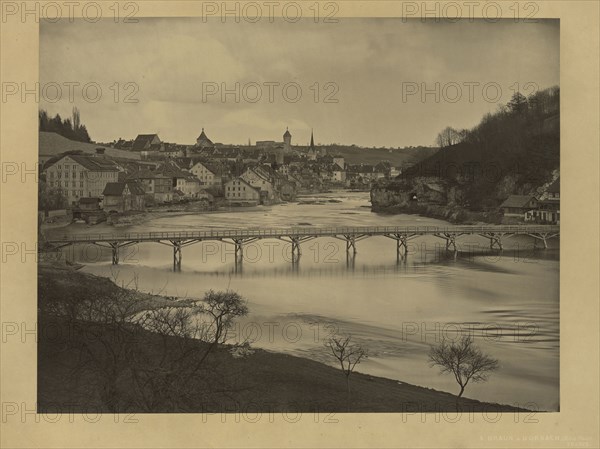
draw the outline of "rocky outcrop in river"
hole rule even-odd
[[[433,218],[437,218],[456,223],[498,222],[501,216],[497,211],[487,212],[477,212],[469,211],[465,206],[464,192],[460,184],[435,177],[415,177],[408,179],[397,179],[385,182],[381,182],[373,186],[370,193],[370,199],[373,212],[386,213],[400,213],[417,214]]]

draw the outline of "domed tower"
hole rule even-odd
[[[292,137],[289,131],[286,126],[286,131],[283,135],[284,147],[284,152],[288,153],[291,152],[291,137]]]
[[[210,147],[214,145],[212,141],[208,138],[204,131],[204,128],[202,128],[202,131],[200,135],[197,139],[196,141],[196,145],[200,147]]]

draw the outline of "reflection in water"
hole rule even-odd
[[[85,271],[126,281],[137,275],[140,289],[171,295],[201,297],[207,290],[232,288],[247,298],[251,314],[236,324],[235,340],[251,339],[254,346],[332,363],[323,346],[333,328],[353,335],[354,339],[370,349],[370,358],[360,365],[360,371],[453,392],[457,389],[452,379],[429,367],[427,361],[428,346],[443,337],[453,338],[470,332],[480,347],[500,360],[501,367],[486,384],[469,385],[468,395],[481,400],[514,404],[532,402],[545,410],[558,410],[559,396],[559,254],[557,240],[549,250],[533,250],[533,241],[525,237],[515,237],[505,243],[503,252],[489,249],[489,241],[481,237],[464,235],[458,240],[456,257],[434,236],[425,236],[409,241],[407,257],[397,257],[395,240],[375,236],[356,243],[357,254],[346,254],[345,242],[327,237],[301,243],[302,256],[296,261],[291,259],[289,244],[273,240],[253,242],[244,249],[244,262],[236,264],[232,248],[218,242],[203,242],[183,248],[182,272],[173,273],[171,248],[153,243],[137,244],[121,256],[121,265],[112,267],[110,251],[88,245],[65,249],[71,259],[86,263]],[[234,212],[159,218],[142,225],[125,228],[122,232],[219,228],[235,228],[338,225],[359,226],[444,225],[442,221],[407,215],[377,215],[364,208],[369,195],[344,193],[327,195],[344,202],[324,205],[297,205],[275,206],[252,212]],[[71,226],[66,232],[116,232],[120,230]]]

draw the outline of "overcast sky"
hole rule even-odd
[[[289,127],[293,144],[307,144],[313,127],[316,142],[382,146],[433,145],[437,132],[447,126],[462,128],[475,126],[483,114],[507,102],[518,84],[525,93],[559,84],[559,25],[557,20],[522,23],[507,20],[496,22],[423,23],[417,19],[404,23],[399,19],[340,19],[339,23],[314,23],[309,19],[293,22],[225,23],[188,18],[142,19],[137,23],[66,21],[40,24],[40,83],[98,83],[104,95],[96,102],[86,101],[79,86],[72,104],[65,85],[61,101],[40,101],[40,106],[52,114],[70,115],[73,105],[77,106],[93,140],[133,139],[138,133],[158,133],[164,142],[193,143],[203,127],[213,142],[242,143],[259,140],[282,140],[282,133]],[[221,97],[222,84],[233,92],[239,82],[239,103],[233,94]],[[435,83],[439,83],[439,103],[432,93],[421,99],[422,86],[435,93]],[[264,83],[280,83],[272,88],[273,102],[269,102],[269,87]],[[55,90],[46,88],[47,99],[54,99]],[[123,102],[128,92],[137,103]],[[472,86],[473,102],[469,97],[469,85],[464,83],[480,83]],[[256,101],[257,84],[262,88],[262,97]],[[140,88],[135,94],[132,86],[124,87],[129,81]],[[303,93],[295,103],[297,85]],[[208,95],[215,82],[219,92]],[[95,88],[88,89],[89,98],[95,97]],[[484,95],[481,87],[488,82],[488,88]],[[326,96],[338,103],[324,102]],[[463,94],[457,97],[457,83]],[[502,89],[499,99],[495,85]],[[120,93],[117,103],[114,97],[116,90]],[[315,98],[316,82],[320,96]],[[419,91],[408,95],[407,89]]]

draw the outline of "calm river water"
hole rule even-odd
[[[524,236],[505,240],[503,254],[490,253],[488,240],[477,236],[460,236],[458,257],[447,256],[441,239],[429,235],[412,240],[407,259],[397,261],[394,241],[384,237],[373,237],[358,242],[355,260],[347,261],[344,241],[327,238],[312,240],[302,244],[302,255],[298,264],[290,263],[290,246],[278,240],[259,241],[246,246],[244,263],[236,268],[232,246],[215,242],[203,242],[183,248],[182,272],[172,272],[172,248],[155,243],[144,243],[122,251],[118,268],[111,265],[110,252],[91,246],[80,246],[73,251],[74,259],[86,264],[84,271],[113,278],[127,286],[135,277],[139,290],[176,296],[200,297],[209,289],[233,289],[247,298],[250,312],[233,330],[237,340],[249,339],[253,346],[333,363],[323,345],[334,328],[369,349],[370,357],[357,367],[357,371],[456,393],[458,388],[452,376],[439,374],[438,369],[429,367],[427,357],[429,345],[444,337],[451,339],[471,332],[477,345],[500,361],[500,369],[492,375],[487,383],[468,385],[465,395],[476,399],[555,411],[559,408],[559,264],[558,241],[552,241],[550,249],[533,251],[533,240]],[[219,213],[186,215],[158,218],[140,225],[118,228],[71,225],[48,234],[106,232],[110,233],[303,226],[446,226],[447,222],[410,215],[381,215],[370,212],[368,193],[337,192],[319,195],[319,204],[288,204]]]

